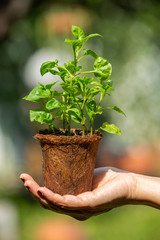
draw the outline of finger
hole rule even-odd
[[[38,193],[37,190],[40,186],[39,185],[29,174],[24,173],[20,175],[20,180],[21,178],[23,182],[24,180],[24,185],[26,188],[32,195],[36,200],[40,200],[41,198]]]
[[[23,173],[20,175],[20,179],[24,182],[28,180],[33,180],[34,182],[34,180],[29,174]]]
[[[74,201],[74,205],[72,200],[72,206],[71,205],[71,198],[75,200],[76,196],[70,195],[61,196],[61,195],[54,193],[50,190],[49,189],[44,187],[40,187],[38,190],[38,192],[48,203],[48,205],[52,211],[62,214],[68,215],[78,220],[83,221],[91,217],[92,215],[85,211],[84,205],[83,207],[79,204],[77,208]],[[68,201],[69,199],[69,203]]]
[[[24,182],[24,185],[29,192],[31,192],[32,195],[36,197],[38,196],[37,191],[37,190],[40,186],[36,182],[29,174],[23,173],[20,175],[20,179]]]
[[[63,200],[63,196],[60,195],[53,192],[49,189],[45,187],[39,187],[37,191],[38,194],[40,194],[38,195],[42,197],[49,202],[53,204],[58,204],[59,206],[61,202],[62,204]]]
[[[70,209],[79,209],[87,207],[91,205],[94,200],[94,194],[91,192],[87,192],[80,194],[76,196],[72,195],[66,195],[62,196],[56,193],[54,193],[50,190],[44,187],[42,187],[38,189],[39,194],[40,194],[48,201],[52,203],[60,206],[63,207]]]
[[[40,186],[33,180],[26,180],[24,184],[24,185],[29,191],[33,196],[38,197],[39,197],[38,192],[37,194],[37,190]]]
[[[33,180],[29,180],[25,181],[25,184],[24,185],[34,198],[37,200],[42,204],[48,205],[47,201],[41,197],[38,193],[38,189],[40,186],[32,179]]]
[[[75,196],[71,195],[66,195],[62,196],[58,194],[53,192],[47,188],[43,187],[44,188],[39,188],[38,191],[45,199],[51,203],[58,205],[61,207],[71,207],[73,206],[73,202],[75,202],[76,201]]]
[[[51,210],[52,210],[58,213],[70,215],[72,213],[68,211],[70,210],[67,210],[63,208],[61,203],[59,203],[59,201],[55,198],[54,200],[54,196],[58,195],[56,196],[58,197],[59,195],[59,199],[61,199],[60,202],[63,202],[61,201],[62,196],[54,193],[52,191],[45,187],[40,187],[37,192],[38,192],[39,196],[47,201],[49,206],[50,206]]]

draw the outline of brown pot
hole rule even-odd
[[[46,187],[53,191],[53,192],[58,193],[61,195],[70,194],[76,195],[86,191],[90,191],[92,187],[92,181],[98,147],[99,143],[102,138],[102,134],[99,134],[91,136],[67,136],[59,135],[59,136],[48,134],[36,134],[35,138],[39,140],[42,148],[43,160],[42,168],[43,168],[44,183]]]

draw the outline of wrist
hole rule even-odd
[[[155,207],[156,208],[160,209],[160,178],[147,176],[137,174],[133,174],[134,179],[135,179],[132,191],[132,197],[131,202],[132,200],[133,204],[141,204]]]

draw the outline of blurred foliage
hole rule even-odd
[[[159,220],[159,213],[156,209],[143,206],[126,206],[111,211],[107,213],[91,218],[84,222],[77,222],[82,226],[89,236],[89,239],[96,240],[102,239],[123,240],[152,240],[158,240],[160,235]],[[29,194],[25,191],[21,191],[21,195],[17,194],[11,195],[7,195],[12,201],[17,208],[19,214],[20,232],[21,239],[26,240],[35,240],[34,234],[36,229],[38,225],[48,219],[55,219],[63,216],[41,208],[37,202],[29,196]],[[67,218],[70,220],[70,217]]]

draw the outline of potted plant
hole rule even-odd
[[[102,114],[105,109],[112,109],[125,115],[123,111],[116,106],[102,108],[101,103],[105,96],[110,94],[110,92],[114,90],[110,78],[112,70],[111,64],[104,58],[99,56],[92,50],[88,49],[84,49],[84,46],[89,39],[95,37],[102,37],[98,33],[86,36],[81,28],[76,26],[72,26],[72,33],[76,39],[66,39],[65,42],[71,45],[73,49],[73,60],[63,64],[63,66],[58,66],[58,60],[44,62],[41,66],[40,71],[42,76],[49,72],[53,75],[57,75],[63,80],[59,84],[61,88],[60,92],[53,88],[59,81],[53,81],[53,83],[44,85],[40,83],[30,92],[28,96],[24,97],[25,100],[38,103],[41,107],[30,111],[30,122],[36,121],[42,124],[48,125],[48,129],[39,131],[35,136],[40,142],[42,148],[43,158],[43,173],[45,186],[53,191],[62,195],[67,194],[77,194],[91,190],[93,173],[95,165],[96,155],[99,143],[102,138],[101,129],[110,133],[120,135],[120,129],[113,124],[105,122],[98,129],[94,130],[94,123],[96,115]],[[80,64],[83,59],[89,56],[94,57],[94,65],[92,70],[83,70]],[[53,122],[58,118],[61,123],[62,128],[57,128]],[[73,121],[82,126],[78,129],[71,128]],[[89,126],[85,123],[89,120]]]

